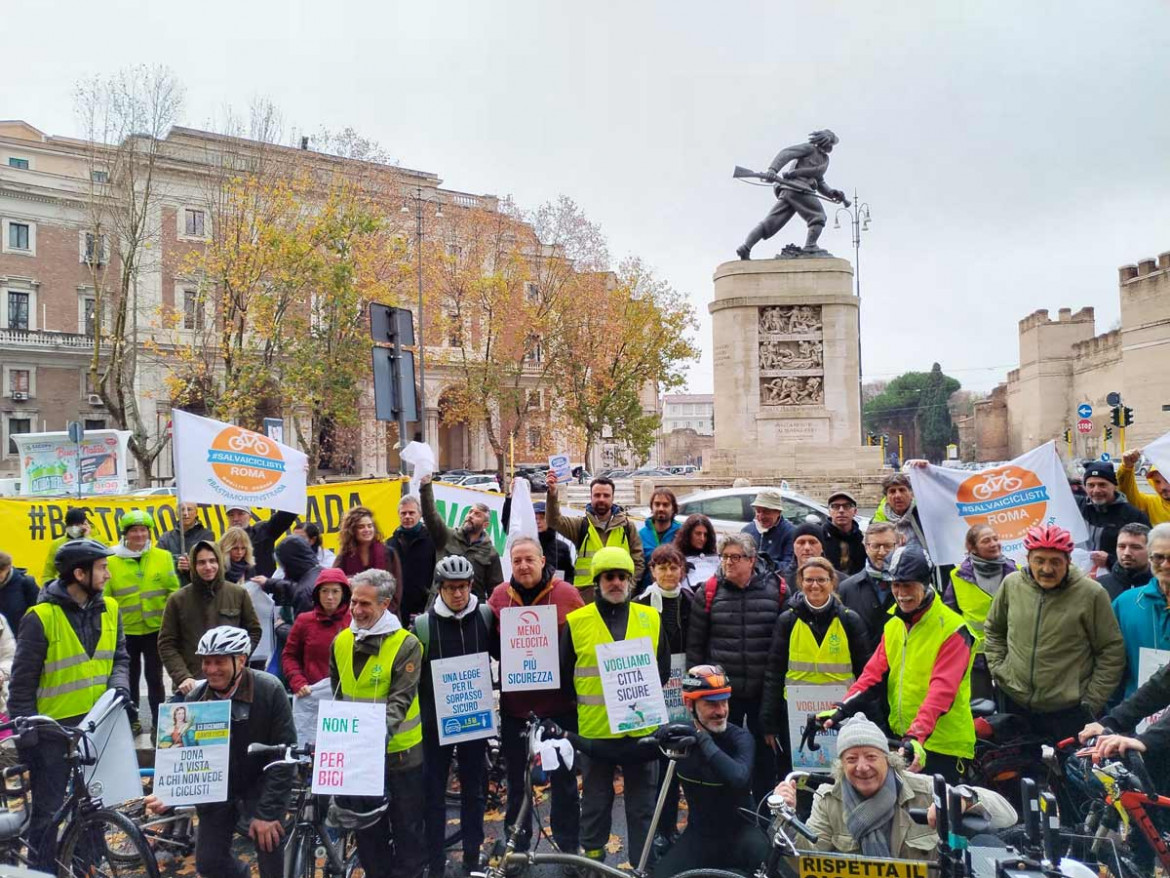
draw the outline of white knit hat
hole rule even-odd
[[[879,726],[867,719],[864,713],[857,713],[841,725],[837,738],[837,754],[840,755],[850,748],[861,746],[871,746],[883,751],[888,750],[888,744],[887,737]]]

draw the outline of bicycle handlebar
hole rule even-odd
[[[248,746],[247,752],[249,756],[273,760],[265,766],[265,770],[275,765],[282,764],[295,764],[303,760],[312,758],[315,747],[311,744],[306,744],[302,746],[277,744],[273,745],[253,743]]]

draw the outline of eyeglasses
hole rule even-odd
[[[737,563],[744,560],[745,558],[750,557],[743,554],[734,553],[730,554],[724,554],[720,556],[722,561],[728,563]]]
[[[604,571],[601,575],[603,579],[625,581],[631,578],[627,572],[619,570]]]
[[[836,503],[834,504],[830,504],[829,509],[833,511],[845,511],[856,508],[853,504]]]
[[[470,583],[446,583],[441,586],[441,590],[450,593],[457,593],[467,591],[471,588]]]
[[[833,581],[828,578],[813,578],[805,577],[801,580],[803,585],[827,585]]]
[[[1153,567],[1158,567],[1170,561],[1170,554],[1152,553],[1148,556]]]
[[[867,548],[875,552],[880,552],[887,553],[893,551],[896,547],[894,543],[881,543],[879,544],[866,544]]]

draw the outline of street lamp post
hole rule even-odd
[[[417,344],[419,385],[418,392],[418,427],[421,441],[426,442],[425,344],[424,337],[423,284],[423,270],[422,253],[424,206],[433,204],[436,208],[435,219],[443,219],[442,202],[438,197],[424,197],[422,187],[415,187],[414,194],[408,196],[409,202],[403,204],[400,212],[408,215],[411,211],[409,201],[413,201],[416,218],[416,249],[418,304],[417,322],[418,326]],[[405,447],[407,440],[403,435],[400,439],[401,446]]]
[[[855,288],[858,301],[858,359],[859,421],[861,432],[861,441],[865,442],[864,409],[862,393],[862,363],[861,340],[860,299],[860,270],[859,255],[862,233],[869,231],[870,211],[868,203],[860,203],[855,188],[853,201],[849,207],[839,207],[835,213],[834,228],[840,229],[839,217],[842,212],[846,213],[851,222],[852,242],[855,254]]]

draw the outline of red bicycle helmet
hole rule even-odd
[[[1054,524],[1034,526],[1028,529],[1024,538],[1024,548],[1029,551],[1036,549],[1048,549],[1070,554],[1074,548],[1074,542],[1069,531]]]

